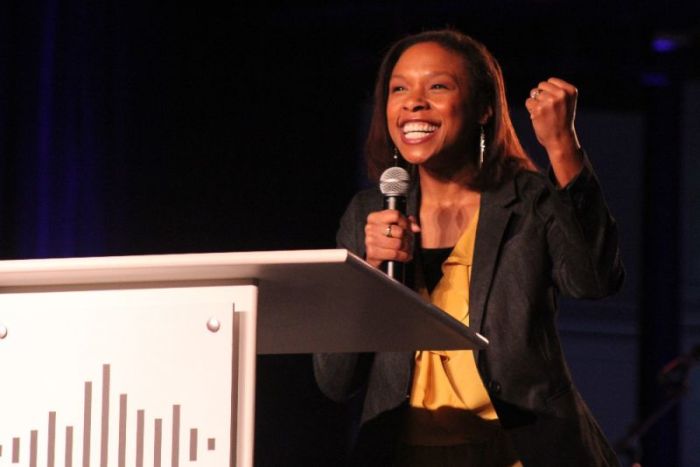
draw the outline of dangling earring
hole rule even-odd
[[[394,145],[392,155],[394,162],[394,167],[400,167],[400,159],[402,159],[401,155],[397,147]],[[408,170],[412,180],[415,176],[416,172],[416,165],[409,163],[404,159],[402,166]]]
[[[486,140],[484,128],[483,126],[480,126],[480,136],[479,157],[479,168],[481,168],[483,164],[484,160],[484,156],[486,148]]]

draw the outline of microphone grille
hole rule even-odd
[[[406,170],[400,167],[395,166],[387,169],[381,174],[379,187],[382,194],[386,196],[406,196],[409,188],[410,180],[410,175]]]

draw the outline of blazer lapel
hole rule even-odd
[[[469,297],[469,327],[479,333],[482,327],[486,305],[491,288],[504,234],[512,212],[507,206],[516,199],[515,186],[513,182],[508,182],[494,192],[486,192],[482,193],[479,218],[475,242]],[[478,363],[478,351],[475,351],[475,357]]]

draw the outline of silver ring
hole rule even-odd
[[[530,92],[530,97],[533,99],[537,99],[537,98],[542,92],[542,90],[538,88],[539,89],[535,89]]]
[[[385,234],[386,237],[393,238],[392,233],[392,224],[389,224],[386,229],[384,234]]]

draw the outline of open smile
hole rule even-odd
[[[412,121],[404,123],[401,127],[402,140],[410,144],[420,143],[432,137],[439,127],[437,124],[425,121]]]

